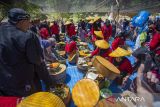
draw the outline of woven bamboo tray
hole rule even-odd
[[[59,67],[61,68],[59,72],[54,73],[50,73],[52,79],[57,83],[64,83],[64,82],[66,78],[66,65],[62,64],[61,63]]]
[[[83,79],[79,81],[78,81],[74,87],[72,91],[72,98],[76,106],[81,107],[92,107],[96,105],[98,101],[100,96],[99,92],[99,88],[95,82],[93,80],[89,79]]]
[[[95,107],[128,107],[126,106],[121,102],[112,101],[112,99],[109,99],[105,100],[107,99],[102,99],[102,101],[101,99]],[[111,100],[109,101],[106,100]]]
[[[120,73],[120,71],[111,63],[107,60],[100,56],[96,56],[93,62],[93,66],[97,69],[97,72],[101,74],[105,77],[106,77],[111,80],[114,80]]]
[[[40,92],[33,94],[27,97],[23,100],[22,100],[20,104],[17,105],[17,107],[65,107],[65,105],[61,99],[57,96],[51,93],[47,92]]]
[[[58,96],[62,99],[65,105],[68,105],[70,101],[71,97],[71,95],[69,87],[65,84],[56,84],[55,89],[56,87],[61,89],[64,90],[64,91],[66,95],[66,97],[63,97],[58,95],[54,92],[51,92]]]

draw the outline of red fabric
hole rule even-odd
[[[153,36],[153,37],[150,43],[150,50],[154,51],[156,49],[159,47],[160,47],[160,34],[159,33],[155,33]],[[159,50],[155,52],[156,54],[160,55],[160,50]]]
[[[116,37],[112,43],[112,48],[113,50],[117,49],[120,45],[124,45],[125,43],[125,41],[119,37],[117,37],[117,39]]]
[[[70,53],[75,50],[77,50],[77,46],[75,41],[71,41],[70,43],[66,43],[65,49],[66,53]]]
[[[123,62],[122,61],[121,65],[118,66],[118,69],[122,72],[128,72],[126,73],[131,74],[133,71],[133,69],[130,61],[126,58],[125,58]]]
[[[16,107],[17,103],[19,103],[21,99],[22,98],[14,97],[4,97],[0,96],[0,107]]]
[[[43,39],[47,39],[49,37],[49,33],[47,29],[45,28],[41,28],[40,30],[40,34]]]
[[[91,32],[92,36],[92,40],[90,41],[95,42],[97,40],[96,37],[95,33],[94,35],[94,29],[92,25]]]
[[[69,37],[73,37],[71,36],[76,35],[75,27],[74,24],[70,24],[68,25],[67,26],[67,33]]]
[[[91,54],[92,57],[98,54],[100,49],[98,48],[96,48]]]
[[[51,33],[56,35],[59,34],[59,26],[57,24],[53,24],[50,29],[51,29]]]
[[[111,38],[112,32],[112,26],[110,25],[107,27],[105,24],[104,27],[103,25],[101,29],[104,36],[104,40],[109,41],[110,36]]]
[[[110,48],[106,50],[106,52],[101,55],[102,57],[107,58],[108,58],[109,61],[112,62],[112,58],[108,55],[112,52],[111,48]],[[99,54],[100,50],[100,48],[96,48],[91,54],[92,57]]]
[[[150,71],[156,76],[156,79],[157,77],[160,81],[160,74],[155,70]]]

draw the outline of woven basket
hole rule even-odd
[[[99,99],[100,95],[99,92],[99,88],[95,82],[93,80],[89,79],[83,79],[79,81],[78,81],[74,87],[72,91],[72,98],[76,106],[81,107],[94,107],[97,103]]]
[[[94,81],[96,82],[100,89],[104,86],[104,84],[105,78],[100,74],[98,74],[98,76]],[[87,72],[84,78],[88,78],[86,77],[88,76],[90,72]]]
[[[105,100],[107,99],[102,99],[102,101],[101,99],[95,107],[128,107],[126,106],[121,102],[117,102],[112,100],[113,99],[109,99]],[[108,100],[110,101],[107,101]]]
[[[47,92],[40,92],[36,93],[27,97],[23,100],[22,100],[20,104],[17,105],[17,107],[65,107],[65,105],[61,99],[57,96],[51,93]]]
[[[77,64],[77,68],[84,73],[86,73],[87,72],[89,67],[85,67],[81,65]]]
[[[71,97],[71,95],[70,90],[68,86],[64,84],[58,84],[54,87],[59,87],[64,89],[66,94],[67,94],[66,97],[67,98],[61,98],[61,96],[59,96],[63,101],[65,105],[68,105],[70,101]],[[55,94],[56,94],[56,93],[55,92]]]
[[[56,73],[50,73],[50,75],[54,82],[55,81],[57,83],[64,83],[66,78],[66,65],[62,64],[61,63],[59,67],[62,69],[58,72]]]
[[[120,73],[120,71],[111,63],[107,60],[100,56],[96,56],[93,62],[93,66],[97,69],[97,72],[101,74],[105,77],[106,77],[111,80],[114,80]]]

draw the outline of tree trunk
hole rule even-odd
[[[116,0],[118,10],[117,8],[117,21],[119,21],[119,19],[120,7],[119,0]]]

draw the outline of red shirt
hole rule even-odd
[[[69,37],[71,37],[75,35],[76,35],[76,33],[74,24],[70,24],[68,25],[67,26],[67,33]]]
[[[49,37],[49,33],[47,29],[45,28],[41,28],[40,31],[40,35],[43,39],[47,39]]]
[[[120,45],[124,45],[125,43],[125,42],[122,38],[118,37],[117,38],[116,37],[112,43],[112,48],[113,50],[117,49]]]
[[[108,41],[112,34],[112,26],[110,25],[108,26],[104,25],[104,27],[103,25],[101,29],[104,36],[104,40]]]
[[[71,41],[70,43],[66,43],[65,49],[66,53],[70,53],[75,50],[77,50],[77,46],[75,41]]]
[[[122,62],[118,67],[118,68],[120,71],[121,72],[128,72],[126,73],[131,74],[133,72],[133,68],[130,61],[126,58],[124,58]]]
[[[90,41],[95,42],[97,40],[96,35],[95,36],[94,32],[95,31],[92,25],[91,32],[92,36],[92,40]]]
[[[0,96],[0,107],[16,107],[18,102],[19,104],[21,99],[22,98],[16,97],[6,97]]]
[[[53,24],[50,29],[51,29],[51,33],[56,35],[59,34],[59,26],[57,24]]]
[[[151,48],[149,49],[153,51],[157,54],[160,55],[160,49],[156,51],[153,50],[157,50],[155,49],[160,48],[160,33],[156,33],[154,34],[149,46]]]
[[[100,48],[96,48],[91,54],[92,57],[96,55],[99,55],[105,58],[108,58],[109,61],[112,62],[112,58],[108,55],[112,52],[111,48],[107,49],[104,53],[100,55]]]

